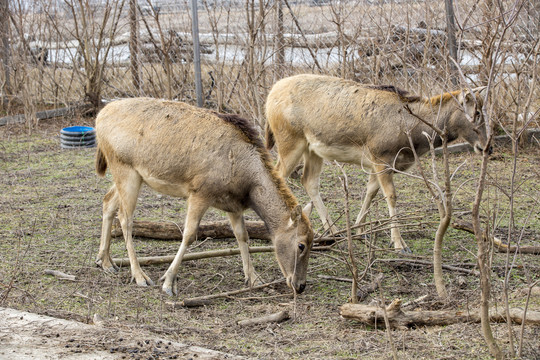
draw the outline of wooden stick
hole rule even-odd
[[[166,304],[175,308],[189,306],[189,304],[195,304],[201,302],[206,305],[211,300],[223,297],[227,297],[260,289],[265,288],[270,286],[285,281],[280,279],[269,283],[264,284],[241,289],[232,291],[215,294],[184,299],[184,300],[180,302],[166,301]]]
[[[211,304],[211,300],[209,299],[185,299],[180,303],[182,307],[197,307],[209,305]],[[172,302],[166,302],[166,304],[171,305],[174,307],[179,307]]]
[[[462,311],[451,310],[443,311],[402,311],[400,301],[395,301],[386,309],[390,328],[405,329],[414,326],[438,326],[469,322],[480,323],[480,315],[478,309],[469,313]],[[385,326],[383,310],[382,307],[359,304],[345,304],[340,307],[340,313],[344,318],[356,320],[371,326]],[[527,311],[525,322],[531,325],[540,325],[540,312],[536,311]],[[490,313],[490,320],[493,322],[507,322],[504,308]],[[510,309],[510,318],[514,323],[521,324],[523,317],[523,310],[519,309]]]
[[[74,281],[76,281],[76,276],[67,274],[56,270],[46,269],[45,271],[44,269],[44,274],[49,275],[51,275],[63,280]]]
[[[384,273],[380,273],[375,276],[375,277],[371,283],[359,287],[356,294],[357,295],[357,299],[358,301],[362,301],[371,293],[375,291],[378,287],[381,281],[384,277]]]
[[[133,224],[133,236],[164,240],[182,240],[183,227],[171,222],[135,220]],[[231,238],[235,237],[228,221],[212,221],[214,222],[201,223],[198,230],[197,237],[203,239],[209,237],[214,239]],[[250,238],[266,240],[270,240],[270,236],[263,221],[246,221],[245,224]],[[114,237],[122,236],[122,231],[117,219],[115,219],[114,225],[111,235]]]
[[[188,261],[208,258],[228,256],[236,255],[240,254],[240,250],[236,248],[234,249],[226,249],[192,253],[186,253],[181,261]],[[172,256],[164,256],[144,257],[138,258],[140,265],[158,265],[170,263],[172,262],[175,256],[171,255]],[[249,247],[249,253],[257,253],[270,252],[274,251],[273,246],[263,246],[259,247]],[[113,259],[113,262],[118,266],[129,266],[130,264],[129,258],[122,258],[120,259]]]
[[[512,253],[517,252],[524,254],[531,254],[540,255],[540,246],[523,246],[511,245],[510,247],[506,244],[502,242],[502,240],[496,237],[491,236],[491,240],[494,246],[498,251],[498,252],[505,253],[508,251]],[[452,227],[456,229],[466,231],[470,233],[474,233],[474,231],[471,223],[463,221],[457,220],[452,223]]]
[[[276,313],[256,318],[243,320],[237,322],[238,325],[243,326],[249,326],[267,323],[274,322],[281,322],[290,318],[288,313],[286,311],[283,311]]]
[[[392,263],[398,263],[414,265],[427,266],[433,266],[433,263],[429,261],[414,259],[375,259],[379,262]],[[471,270],[449,265],[444,265],[443,263],[442,268],[451,271],[455,271],[460,272],[471,275],[479,276],[479,272],[476,270]]]
[[[327,280],[331,280],[341,282],[345,282],[352,283],[353,280],[350,278],[344,278],[331,276],[325,275],[318,275],[318,279],[319,278]]]
[[[429,295],[426,294],[415,299],[402,304],[401,308],[404,308],[409,307],[414,305],[418,305],[424,301]]]

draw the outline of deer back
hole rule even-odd
[[[139,98],[116,101],[106,106],[99,114],[96,120],[99,149],[103,152],[109,167],[117,163],[133,167],[142,177],[144,182],[159,192],[174,196],[186,197],[193,192],[206,192],[208,198],[215,199],[212,205],[226,211],[236,211],[246,207],[245,201],[253,183],[254,174],[262,173],[265,167],[260,155],[249,134],[243,131],[234,123],[221,118],[215,113],[182,103],[152,99]]]
[[[401,158],[396,161],[407,167],[412,161],[412,153],[406,149],[410,147],[409,135],[417,151],[421,154],[429,150],[429,142],[424,133],[433,134],[433,130],[421,120],[443,127],[446,123],[450,124],[450,140],[473,133],[473,127],[463,112],[464,107],[459,101],[460,92],[446,94],[437,102],[437,98],[425,99],[414,96],[408,96],[406,92],[392,86],[377,86],[361,84],[356,82],[328,76],[303,74],[282,79],[274,85],[268,96],[266,108],[268,125],[266,137],[276,141],[278,147],[286,148],[298,143],[305,142],[307,148],[325,159],[361,164],[368,167],[371,161],[394,162],[398,153]],[[435,146],[440,145],[440,139],[436,139]],[[476,141],[470,136],[468,140]]]

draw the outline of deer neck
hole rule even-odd
[[[413,132],[414,133],[413,137],[416,151],[420,155],[428,151],[430,147],[430,141],[425,134],[427,134],[433,141],[433,146],[436,148],[442,146],[442,139],[428,124],[434,124],[439,130],[444,130],[452,114],[452,104],[447,99],[444,103],[435,105],[429,102],[419,102],[410,107],[412,112],[418,121]],[[448,134],[448,140],[450,141],[454,140],[454,137]],[[423,121],[419,120],[418,118],[422,119]]]
[[[291,212],[289,201],[286,194],[284,194],[276,184],[272,176],[268,175],[269,176],[263,176],[251,190],[250,195],[251,207],[263,221],[272,237],[274,236],[279,229],[287,226]]]

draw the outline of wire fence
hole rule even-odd
[[[488,0],[349,0],[199,0],[198,15],[202,78],[203,106],[221,111],[238,113],[260,124],[264,123],[264,106],[266,95],[275,81],[289,75],[304,72],[329,74],[366,83],[396,85],[416,95],[428,96],[463,87],[485,85],[489,78],[494,82],[493,113],[501,124],[527,120],[540,105],[537,64],[539,60],[540,2],[533,0],[498,1]],[[2,36],[0,81],[4,112],[20,112],[20,105],[33,110],[45,105],[56,107],[84,101],[98,106],[102,100],[138,96],[165,98],[196,103],[193,62],[192,24],[190,1],[111,0],[0,0],[2,8]],[[531,121],[530,126],[538,126],[538,121]]]

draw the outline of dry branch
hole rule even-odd
[[[524,254],[531,254],[540,255],[540,246],[529,246],[513,245],[509,246],[501,241],[502,240],[494,236],[490,236],[492,242],[495,248],[500,252],[505,253],[508,251],[512,253],[517,252]],[[452,225],[455,229],[462,230],[466,231],[470,233],[474,233],[473,229],[472,224],[467,222],[457,220],[452,223]]]
[[[219,298],[228,297],[235,295],[265,288],[278,283],[282,282],[284,280],[277,280],[272,282],[264,284],[227,292],[223,292],[221,293],[184,299],[184,300],[180,302],[166,301],[165,303],[173,308],[184,307],[197,306],[209,304],[211,300]]]
[[[46,269],[45,271],[44,269],[44,274],[54,276],[62,280],[74,281],[76,280],[76,276],[67,274],[56,270]]]
[[[244,326],[249,326],[261,324],[274,322],[276,323],[281,322],[290,318],[288,313],[286,311],[282,311],[277,313],[276,313],[256,318],[249,319],[238,321],[237,325]]]
[[[341,282],[345,282],[352,283],[353,280],[351,278],[347,278],[337,277],[325,275],[318,275],[318,279],[319,278],[327,280],[331,280]]]
[[[404,308],[413,306],[417,306],[426,300],[429,296],[428,294],[424,295],[423,295],[413,300],[407,302],[401,305],[401,308]]]
[[[443,326],[458,323],[465,323],[469,322],[480,323],[480,315],[478,310],[468,312],[452,310],[430,311],[401,311],[401,300],[394,300],[386,309],[390,327],[393,328],[402,329],[419,326]],[[365,324],[372,326],[385,327],[383,310],[382,307],[359,304],[343,304],[340,309],[340,313],[342,317],[349,319],[357,320]],[[540,312],[528,311],[525,320],[526,324],[533,325],[540,325]],[[493,322],[506,322],[506,317],[505,310],[501,309],[490,314],[490,320]],[[523,317],[523,310],[519,309],[510,309],[510,315],[511,319],[514,323],[521,324]]]
[[[174,223],[168,222],[145,221],[135,220],[133,224],[133,236],[156,239],[167,240],[182,240],[183,228]],[[208,237],[216,239],[221,238],[235,238],[228,221],[216,221],[200,224],[197,236],[200,240]],[[263,221],[246,221],[245,224],[250,238],[266,240],[270,240],[270,236]],[[112,236],[117,237],[122,236],[122,230],[115,219],[115,225],[112,231]]]
[[[182,261],[198,260],[207,258],[229,256],[241,254],[239,249],[224,249],[222,250],[217,250],[184,254]],[[149,265],[158,265],[171,263],[176,256],[173,255],[169,256],[164,256],[144,257],[138,258],[140,266]],[[271,252],[275,249],[271,246],[266,246],[264,247],[250,247],[248,252],[252,253]],[[129,258],[122,258],[120,259],[113,259],[113,262],[118,266],[129,266],[130,264]]]
[[[384,273],[380,273],[375,276],[375,277],[371,283],[359,287],[356,294],[357,296],[358,301],[361,301],[365,299],[368,295],[376,290],[384,277]]]
[[[423,260],[415,259],[376,259],[377,262],[382,262],[392,264],[400,264],[412,266],[418,265],[421,266],[428,266],[433,267],[433,262]],[[443,263],[442,268],[446,270],[451,271],[461,272],[469,275],[478,276],[480,275],[478,271],[474,270],[466,269],[450,265],[444,265]]]

